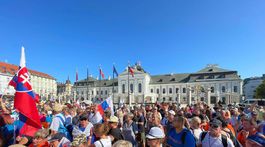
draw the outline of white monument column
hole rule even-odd
[[[178,104],[180,104],[181,100],[180,102],[180,93],[177,93],[178,102],[177,100]]]
[[[211,89],[209,88],[207,88],[207,104],[209,107],[211,103],[210,99],[211,95]]]
[[[188,105],[191,105],[191,87],[186,88],[188,89]]]

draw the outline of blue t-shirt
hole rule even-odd
[[[263,146],[265,146],[265,140],[262,136],[262,134],[257,132],[255,135],[248,136],[248,138],[246,139],[248,139]]]
[[[194,137],[190,131],[188,129],[184,128],[180,133],[177,133],[175,129],[171,129],[167,135],[167,142],[166,140],[167,145],[171,146],[172,147],[195,147],[196,142]],[[185,131],[186,133],[184,144],[182,141],[182,136]]]

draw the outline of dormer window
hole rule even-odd
[[[159,78],[158,82],[162,82],[164,80],[160,79]]]

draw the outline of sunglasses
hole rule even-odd
[[[216,129],[220,126],[213,124],[209,126],[213,128]]]

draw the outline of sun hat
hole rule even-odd
[[[165,135],[163,131],[158,127],[152,127],[149,132],[146,136],[146,138],[151,139],[161,139],[165,137]]]
[[[61,112],[63,108],[63,106],[61,104],[57,103],[55,103],[53,107],[53,110],[57,112]]]
[[[118,117],[114,116],[111,116],[109,120],[109,122],[118,123],[119,122]]]

